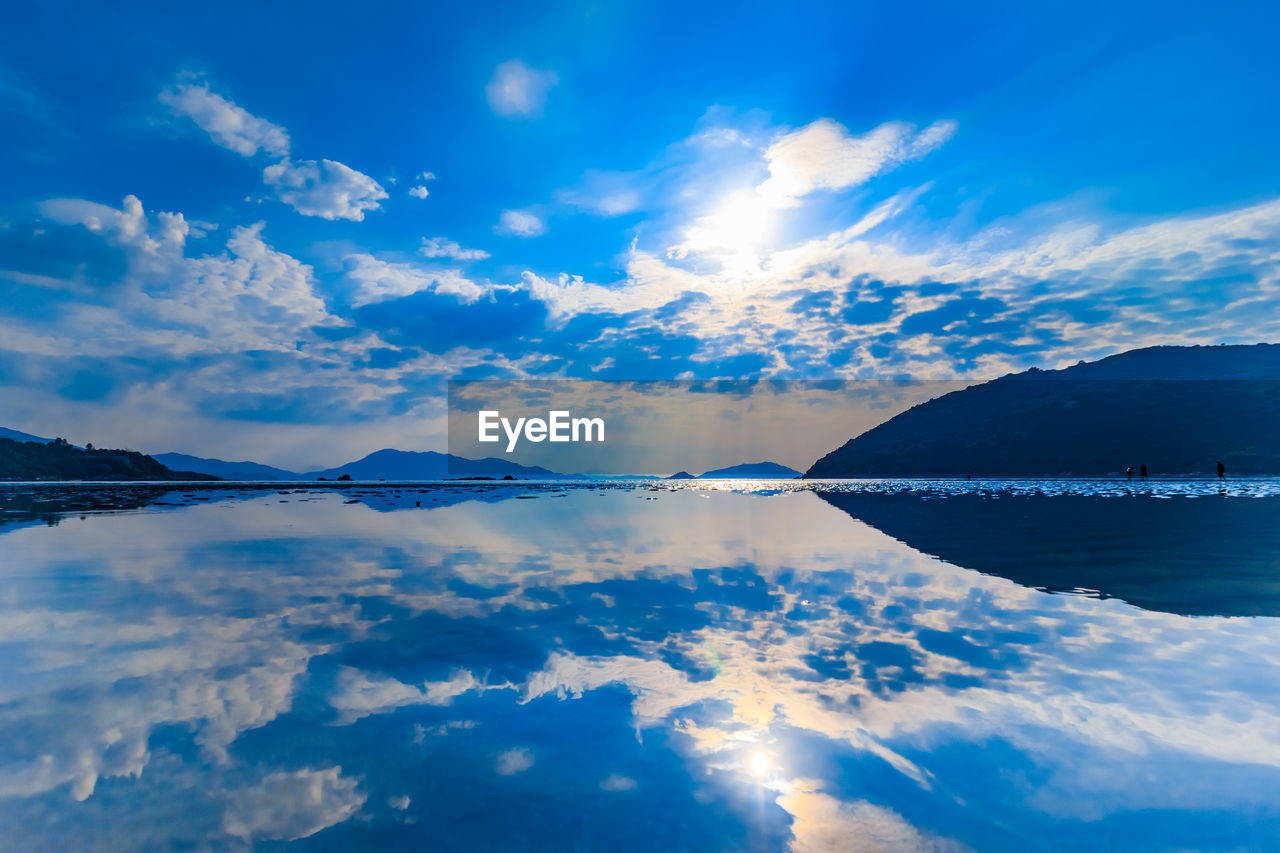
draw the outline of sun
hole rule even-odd
[[[744,190],[729,195],[707,214],[698,218],[686,233],[683,247],[686,251],[717,257],[728,269],[757,268],[762,254],[773,232],[776,210],[770,202],[752,191]]]
[[[708,217],[709,235],[720,247],[739,253],[757,253],[761,244],[771,233],[775,211],[765,200],[752,193],[738,193],[731,197]]]

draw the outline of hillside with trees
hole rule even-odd
[[[928,476],[1113,476],[1146,464],[1152,475],[1214,475],[1219,460],[1230,474],[1280,474],[1280,343],[1250,346],[1159,347],[1137,350],[1058,370],[1030,370],[959,390],[923,403],[855,437],[817,461],[804,475],[809,478]]]
[[[80,449],[59,438],[49,442],[24,442],[0,437],[0,480],[86,480],[109,481],[140,480],[164,481],[187,480],[217,480],[213,476],[191,472],[174,471],[147,455],[135,451],[119,449],[95,449],[91,443]]]

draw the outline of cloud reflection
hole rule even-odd
[[[0,833],[18,832],[44,814],[65,825],[185,775],[204,780],[200,792],[166,807],[212,816],[227,840],[308,838],[325,848],[370,843],[368,832],[418,833],[430,822],[460,847],[500,844],[524,807],[549,815],[523,847],[548,850],[575,832],[635,850],[655,841],[596,798],[644,794],[635,821],[665,809],[701,849],[737,849],[754,837],[798,850],[848,849],[854,835],[869,849],[991,849],[1069,827],[1083,837],[1157,848],[1176,831],[1200,847],[1215,838],[1193,816],[1214,813],[1225,838],[1248,839],[1275,825],[1280,774],[1280,689],[1259,676],[1280,663],[1277,623],[1268,618],[1187,617],[1082,596],[1052,595],[925,556],[804,491],[771,495],[634,489],[546,491],[536,500],[436,502],[433,510],[382,511],[323,493],[282,504],[276,494],[10,530],[0,540],[11,574],[0,608],[5,677],[0,683]],[[477,796],[516,809],[501,822],[460,823]]]

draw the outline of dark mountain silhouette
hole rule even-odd
[[[1214,474],[1217,460],[1224,461],[1228,474],[1280,474],[1280,343],[1247,346],[1159,347],[1133,351],[1055,371],[1031,370],[960,390],[918,405],[855,438],[818,460],[804,475],[809,478],[904,476],[1114,475],[1145,463],[1153,474]]]
[[[286,480],[296,480],[302,477],[299,473],[249,461],[231,462],[213,458],[205,458],[178,453],[153,454],[153,458],[170,468],[207,474],[226,480],[265,480],[269,481]]]
[[[732,479],[789,479],[802,476],[800,471],[778,463],[767,461],[753,463],[744,463],[703,473],[699,478]]]
[[[538,466],[526,466],[496,458],[474,460],[433,451],[419,452],[384,449],[370,454],[362,459],[334,468],[310,472],[302,476],[306,479],[324,478],[332,480],[347,474],[354,480],[375,480],[379,479],[418,480],[454,478],[468,476],[485,476],[499,478],[509,474],[514,477],[528,479],[558,479],[577,478],[582,475],[557,473]]]
[[[0,437],[0,480],[158,480],[162,481],[185,480],[212,480],[217,478],[205,474],[172,470],[149,456],[135,451],[115,449],[94,449],[89,445],[82,449],[71,445],[60,438],[47,442],[22,442]]]
[[[694,475],[682,470],[682,471],[676,473],[665,478],[666,479],[695,479]]]
[[[1146,609],[1186,615],[1280,615],[1280,574],[1276,573],[1276,555],[1280,553],[1280,497],[1154,497],[1136,492],[1130,496],[1118,496],[977,494],[819,492],[824,501],[915,549],[965,568],[1003,577],[1029,587],[1059,591],[1087,588]]]

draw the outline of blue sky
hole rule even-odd
[[[257,4],[27,7],[10,12],[0,49],[0,422],[43,435],[296,465],[336,464],[382,446],[443,448],[443,383],[454,377],[735,378],[987,377],[1033,365],[1050,367],[1149,344],[1274,340],[1280,217],[1274,11],[1263,5],[1027,4],[555,4],[368,4],[262,8]]]

